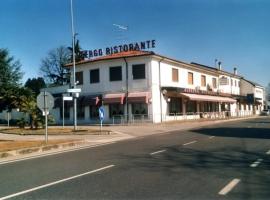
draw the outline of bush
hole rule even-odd
[[[7,120],[3,119],[0,119],[0,124],[7,124]]]
[[[9,122],[10,125],[13,126],[17,125],[18,120],[16,119],[11,119]]]
[[[24,129],[27,124],[27,122],[24,118],[20,118],[22,119],[17,120],[17,124],[19,128]]]

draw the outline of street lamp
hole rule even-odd
[[[72,36],[72,50],[73,66],[73,88],[76,88],[75,66],[75,37],[76,35],[74,30],[73,15],[73,0],[70,0],[71,10],[71,20]],[[74,93],[72,94],[75,94],[74,99],[74,103],[73,107],[74,106],[73,110],[74,112],[73,111],[74,117],[74,130],[77,130],[77,101],[76,94]]]

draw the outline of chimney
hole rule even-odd
[[[223,63],[220,61],[218,63],[218,69],[221,70],[222,68],[221,64]]]
[[[234,75],[237,75],[237,69],[238,68],[234,67]]]
[[[217,68],[217,65],[218,59],[215,59],[215,68]]]

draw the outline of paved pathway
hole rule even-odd
[[[126,139],[135,137],[139,137],[173,131],[176,130],[186,130],[214,124],[224,123],[228,121],[237,120],[243,120],[243,118],[239,118],[235,119],[226,120],[204,121],[185,121],[171,122],[160,124],[148,124],[126,125],[113,125],[105,126],[104,129],[112,131],[114,133],[107,135],[99,135],[81,134],[75,135],[77,134],[71,135],[49,135],[49,139],[80,139],[95,142],[108,142],[117,140],[122,139]],[[0,129],[0,140],[43,140],[45,136],[41,135],[37,136],[31,135],[19,135],[5,134],[1,133],[1,126]],[[84,128],[99,129],[99,126],[79,126],[80,128]],[[61,131],[60,127],[58,131]],[[248,119],[250,118],[245,118]]]

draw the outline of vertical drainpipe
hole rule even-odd
[[[124,56],[123,60],[124,59],[126,66],[126,104],[127,118],[127,124],[129,121],[129,114],[128,99],[128,64],[126,59]]]
[[[162,98],[161,83],[161,68],[160,64],[164,59],[164,57],[162,57],[161,60],[158,61],[159,65],[159,84],[160,98],[160,111],[161,117],[160,115],[161,119],[161,124],[163,122],[162,111]]]

